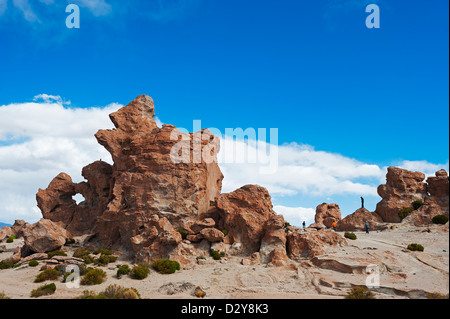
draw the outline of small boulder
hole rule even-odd
[[[223,240],[224,238],[224,236],[223,232],[215,228],[206,228],[202,230],[200,234],[206,239],[210,242],[219,242]]]

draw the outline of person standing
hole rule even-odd
[[[304,220],[302,224],[304,231],[306,227],[306,223]]]
[[[369,234],[369,231],[370,225],[368,221],[366,221],[365,224],[365,229],[367,234]]]
[[[337,230],[337,223],[335,222],[333,222],[332,226],[334,231],[336,232]]]

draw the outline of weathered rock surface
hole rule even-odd
[[[343,246],[347,245],[346,239],[339,234],[330,229],[314,230],[302,230],[296,227],[292,227],[287,236],[287,250],[289,258],[293,259],[312,258],[323,253],[324,246]]]
[[[262,239],[259,251],[260,257],[263,263],[271,262],[276,265],[283,263],[284,258],[280,251],[274,252],[274,250],[284,250],[284,256],[286,256],[286,231],[284,227],[285,221],[282,215],[272,215],[265,224],[264,229],[264,236]]]
[[[13,233],[17,238],[22,237],[23,237],[23,228],[30,224],[28,224],[28,223],[23,220],[15,220],[15,222],[11,227],[11,229]]]
[[[338,204],[332,203],[333,204],[323,203],[322,204],[317,206],[316,209],[315,219],[315,223],[324,224],[327,228],[331,228],[333,223],[334,222],[338,223],[341,219],[341,212]]]
[[[365,221],[369,222],[370,230],[383,230],[387,229],[387,224],[383,222],[382,218],[377,214],[375,212],[371,212],[364,208],[360,208],[353,213],[347,216],[338,223],[337,229],[340,231],[361,231],[365,230]]]
[[[267,222],[275,213],[272,207],[271,197],[266,189],[262,187],[254,185],[247,185],[230,193],[220,195],[217,200],[218,217],[217,215],[219,228],[227,230],[226,242],[230,244],[241,243],[242,254],[249,255],[259,250],[262,240],[265,235],[265,226]]]
[[[224,233],[221,231],[215,228],[204,228],[200,233],[203,237],[204,238],[210,242],[218,242],[223,241],[224,237]]]
[[[43,253],[55,250],[63,246],[68,238],[70,238],[70,233],[57,223],[52,222],[51,220],[46,219],[42,219],[34,224],[29,225],[23,229],[23,235],[26,248],[36,253]]]
[[[412,207],[412,202],[419,200],[426,204],[416,212],[415,223],[425,225],[430,223],[433,216],[440,214],[444,214],[448,215],[448,204],[449,200],[448,187],[448,179],[447,172],[443,170],[438,171],[435,177],[430,177],[424,183],[425,175],[419,172],[413,172],[395,167],[389,167],[386,177],[386,184],[383,184],[378,187],[378,193],[383,199],[377,204],[376,213],[386,222],[392,222],[397,223],[402,221],[398,214],[403,207]]]
[[[9,237],[14,234],[11,228],[7,226],[6,226],[1,229],[0,230],[0,242]]]

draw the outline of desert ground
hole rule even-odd
[[[69,299],[81,296],[84,290],[99,292],[111,284],[137,288],[142,298],[159,299],[175,298],[179,299],[196,298],[193,294],[195,287],[200,286],[207,294],[205,298],[216,299],[297,299],[344,298],[352,286],[366,285],[367,281],[377,286],[371,289],[377,299],[406,298],[426,298],[427,293],[436,292],[445,295],[449,293],[449,241],[448,224],[444,226],[417,227],[400,224],[390,224],[388,230],[367,234],[363,232],[355,232],[357,240],[348,240],[348,245],[343,247],[326,247],[325,253],[314,258],[294,261],[283,267],[269,267],[265,264],[241,265],[242,257],[226,257],[219,261],[208,258],[199,264],[195,262],[182,266],[181,270],[171,275],[163,275],[151,269],[149,276],[143,280],[136,280],[124,275],[121,279],[115,278],[118,265],[131,263],[120,258],[114,263],[102,268],[108,275],[107,280],[100,285],[69,288],[62,282],[55,282],[57,289],[55,294],[39,298],[62,299]],[[45,283],[33,283],[39,272],[40,266],[45,262],[41,261],[38,267],[25,266],[14,269],[0,270],[0,292],[13,299],[30,298],[30,291]],[[14,248],[23,244],[23,240],[18,239],[6,246],[7,250],[0,254],[0,261],[12,255]],[[406,249],[409,243],[419,243],[425,247],[424,252],[413,252]],[[369,264],[375,270],[370,274],[366,273]],[[75,248],[69,248],[68,257]],[[379,285],[375,280],[379,273]]]

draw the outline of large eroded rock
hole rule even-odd
[[[386,184],[383,184],[378,187],[378,193],[383,199],[376,205],[376,213],[386,222],[402,222],[398,214],[403,207],[412,207],[413,201],[421,201],[425,204],[411,215],[415,215],[413,223],[417,225],[425,225],[430,224],[433,216],[440,214],[446,214],[448,217],[449,209],[448,211],[449,196],[448,192],[449,186],[449,182],[447,172],[443,170],[438,171],[434,177],[429,177],[424,183],[425,175],[420,172],[413,172],[403,169],[395,167],[389,167],[386,177]]]
[[[70,238],[70,233],[66,230],[59,224],[52,221],[48,219],[41,219],[41,220],[31,225],[26,226],[23,230],[24,243],[26,248],[36,253],[44,253],[52,251],[60,248],[66,243],[66,239]]]
[[[334,203],[330,204],[326,203],[321,203],[323,204],[316,206],[315,223],[316,223],[325,225],[327,228],[331,228],[334,222],[338,223],[341,219],[341,212],[338,204]]]

